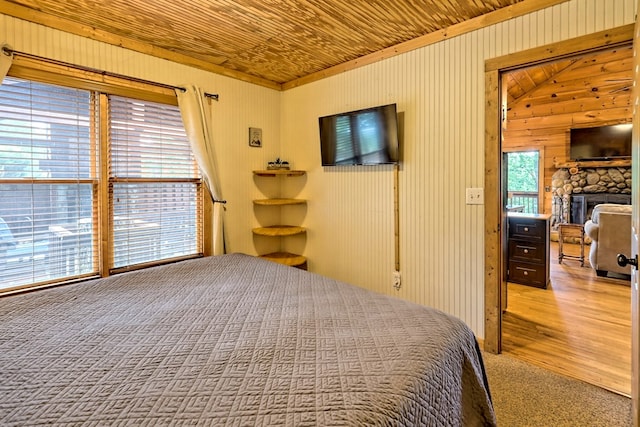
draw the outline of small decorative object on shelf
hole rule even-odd
[[[289,170],[290,166],[288,162],[287,161],[283,161],[279,158],[278,157],[275,161],[269,162],[268,163],[267,170]]]

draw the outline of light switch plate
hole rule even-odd
[[[484,197],[483,188],[467,188],[466,191],[466,204],[471,204],[480,205],[484,204]]]

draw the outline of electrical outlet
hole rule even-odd
[[[401,287],[401,275],[399,271],[394,271],[393,274],[393,287],[397,290],[399,290]]]
[[[470,204],[481,205],[484,203],[484,199],[483,188],[467,188],[466,191],[466,204]]]

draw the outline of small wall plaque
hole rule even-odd
[[[250,127],[249,130],[249,146],[254,147],[261,147],[262,145],[262,129],[260,128],[254,128]]]

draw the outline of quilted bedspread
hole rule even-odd
[[[313,274],[239,253],[188,261],[55,288],[0,298],[0,426],[52,425],[200,425],[229,426],[278,425],[297,426],[473,426],[496,425],[481,357],[474,334],[463,322],[439,311]]]

